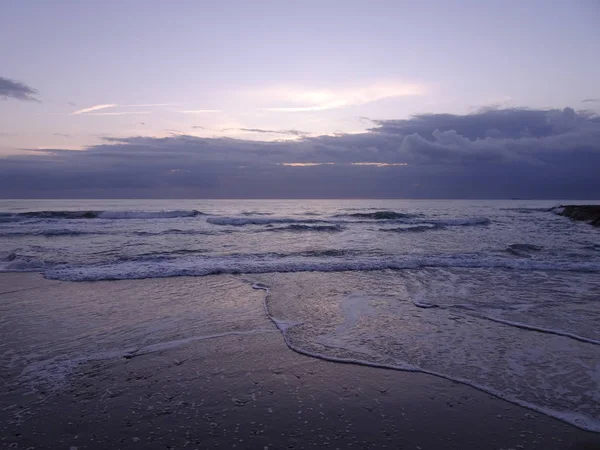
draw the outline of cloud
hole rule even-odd
[[[406,166],[409,164],[407,163],[396,163],[374,162],[354,162],[350,165],[357,166],[367,166],[379,168],[386,167],[395,167]]]
[[[69,134],[59,133],[53,133],[54,136],[69,138],[70,136]]]
[[[347,89],[319,89],[315,90],[294,88],[280,88],[264,90],[259,92],[261,98],[271,98],[273,102],[288,103],[284,106],[268,107],[262,109],[273,112],[299,112],[322,111],[356,105],[360,105],[385,99],[397,97],[423,95],[426,91],[425,87],[419,84],[403,83],[376,83],[372,85]]]
[[[172,103],[153,103],[151,104],[142,104],[122,105],[117,105],[121,108],[138,107],[155,107],[170,106],[174,106],[178,104]]]
[[[306,162],[302,163],[278,163],[278,165],[289,167],[312,167],[324,165],[333,165],[336,163],[330,162],[323,162],[319,163],[309,162]]]
[[[97,105],[82,109],[69,113],[72,115],[77,115],[84,114],[104,109],[116,107],[119,105],[115,104],[100,104],[98,105]]]
[[[17,100],[41,102],[34,96],[38,94],[37,90],[21,82],[7,78],[0,77],[0,100],[16,99]]]
[[[238,130],[247,132],[267,134],[280,134],[296,136],[304,136],[310,133],[297,130],[272,130],[252,128],[239,128]]]
[[[215,113],[219,113],[223,112],[222,110],[214,109],[199,109],[197,110],[183,110],[179,111],[180,113],[189,114],[196,114]]]
[[[562,110],[509,109],[480,111],[469,115],[427,114],[399,120],[375,120],[373,128],[362,133],[312,137],[302,136],[297,140],[271,142],[226,138],[205,138],[188,135],[173,135],[161,138],[145,137],[105,138],[103,143],[78,151],[58,148],[5,157],[0,165],[0,195],[8,197],[98,197],[273,198],[342,198],[370,197],[391,198],[499,198],[522,197],[549,198],[600,198],[600,180],[597,173],[600,162],[600,118],[589,113],[566,108]]]
[[[573,131],[589,125],[590,115],[585,113],[578,114],[571,108],[566,108],[562,110],[535,110],[522,108],[502,109],[487,108],[469,115],[437,114],[423,114],[414,116],[409,119],[399,120],[374,120],[375,127],[371,131],[390,134],[407,135],[416,133],[429,139],[435,130],[443,132],[451,131],[470,139],[497,138],[511,138],[516,139],[532,137],[537,138],[561,134],[569,131]]]
[[[150,114],[151,114],[151,111],[124,111],[122,112],[110,112],[98,113],[92,112],[93,113],[88,113],[85,115],[92,116],[114,116],[129,115]]]
[[[311,106],[307,107],[278,107],[264,108],[265,111],[274,112],[308,112],[321,111],[338,108],[340,107],[347,106],[346,104],[340,102],[338,103],[330,103],[322,105]]]
[[[153,107],[170,106],[174,104],[162,103],[159,104],[139,104],[131,105],[109,104],[101,104],[78,110],[69,114],[72,115],[79,115],[83,114],[88,115],[117,115],[140,114],[149,114],[151,111],[142,111],[144,112],[136,111],[110,112],[100,113],[96,113],[96,111],[113,108],[140,108]]]
[[[581,101],[583,102],[600,102],[600,98],[588,98],[583,100]]]

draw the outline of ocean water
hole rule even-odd
[[[591,203],[574,201],[271,200],[252,201],[134,200],[86,200],[68,201],[0,200],[0,271],[41,271],[47,279],[72,282],[234,274],[264,295],[264,309],[292,349],[318,358],[428,373],[458,381],[589,430],[600,432],[600,229],[556,215],[550,208],[562,203]],[[209,336],[238,331],[209,328],[216,314],[188,325],[197,334]],[[173,319],[157,334],[182,326],[196,306],[190,301],[179,323]],[[243,311],[243,296],[238,292],[227,304],[227,313]],[[151,339],[152,330],[144,330],[146,342],[160,349],[160,339]],[[241,289],[227,283],[216,283],[213,290]],[[139,305],[144,314],[154,314],[159,310]]]

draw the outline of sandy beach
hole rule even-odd
[[[186,449],[205,448],[278,449],[341,448],[474,449],[600,449],[600,434],[586,432],[557,420],[507,402],[464,385],[428,375],[334,363],[300,355],[287,348],[279,331],[263,312],[264,291],[253,290],[244,276],[221,275],[199,278],[179,278],[75,283],[47,280],[37,273],[18,274],[0,273],[0,325],[3,387],[0,397],[1,448],[32,449]]]

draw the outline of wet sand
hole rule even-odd
[[[600,449],[600,434],[586,432],[557,420],[514,405],[463,385],[428,375],[334,363],[297,354],[286,347],[281,336],[267,317],[248,319],[248,314],[258,314],[262,292],[248,289],[248,300],[253,305],[243,318],[247,328],[239,321],[232,325],[236,335],[215,329],[198,339],[176,340],[177,345],[154,345],[112,357],[85,362],[77,365],[58,389],[49,390],[23,382],[19,364],[2,368],[4,386],[0,395],[0,444],[1,448],[34,449],[193,449],[198,448],[281,449],[337,448],[482,449]],[[238,282],[232,276],[88,283],[69,283],[44,280],[39,274],[0,274],[0,314],[20,323],[0,322],[0,354],[7,355],[17,345],[24,345],[23,334],[36,335],[40,322],[25,320],[60,300],[62,306],[84,301],[90,309],[102,298],[103,309],[98,306],[95,315],[129,314],[136,302],[153,301],[147,293],[148,286],[167,286],[192,297],[211,279]],[[68,308],[52,309],[54,327],[67,317]],[[119,294],[130,302],[119,308]],[[57,345],[69,338],[65,334]]]

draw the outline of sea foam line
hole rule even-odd
[[[553,261],[525,260],[477,255],[430,255],[416,256],[410,255],[356,258],[349,260],[337,257],[308,257],[285,255],[265,259],[252,254],[237,257],[226,257],[210,256],[184,257],[173,260],[149,261],[138,260],[123,262],[84,266],[75,266],[65,265],[50,267],[39,264],[27,263],[24,267],[22,262],[16,261],[5,263],[0,269],[4,271],[18,271],[46,269],[44,275],[47,279],[58,279],[66,281],[89,281],[172,277],[179,276],[202,276],[225,273],[236,274],[240,273],[299,272],[331,272],[417,269],[428,267],[472,268],[483,268],[523,270],[593,272],[600,272],[600,261]]]
[[[108,350],[85,355],[61,355],[48,359],[37,361],[29,364],[22,369],[19,377],[26,382],[35,383],[36,380],[52,381],[54,390],[60,389],[64,385],[65,381],[80,365],[95,361],[107,360],[121,358],[129,359],[148,354],[159,352],[178,347],[194,342],[215,339],[230,336],[246,336],[277,332],[271,329],[257,329],[245,331],[231,331],[206,335],[194,336],[182,339],[156,343],[139,348],[131,347],[124,349]]]
[[[450,305],[444,306],[432,303],[428,303],[412,300],[412,303],[417,307],[424,309],[438,308],[443,309],[453,309],[457,308],[470,311],[466,313],[470,316],[486,320],[521,329],[560,336],[595,345],[600,345],[600,341],[583,336],[560,330],[536,326],[514,321],[489,316],[472,312],[474,309],[465,305]]]
[[[551,334],[569,338],[582,342],[600,346],[600,341],[564,331],[534,326],[519,322],[511,321],[494,317],[476,314],[469,314],[469,315],[502,324],[518,328],[547,334]]]
[[[262,283],[254,283],[251,288],[265,291],[263,302],[265,313],[281,333],[287,347],[300,354],[326,361],[392,370],[409,372],[422,373],[457,382],[469,386],[498,398],[557,419],[587,431],[600,432],[600,420],[595,420],[580,414],[567,411],[559,411],[537,405],[517,399],[500,391],[460,377],[455,377],[409,364],[397,365],[379,363],[350,358],[342,358],[305,350],[291,342],[287,334],[288,330],[302,323],[294,323],[283,321],[274,317],[269,311],[268,302],[270,294],[270,287]]]

